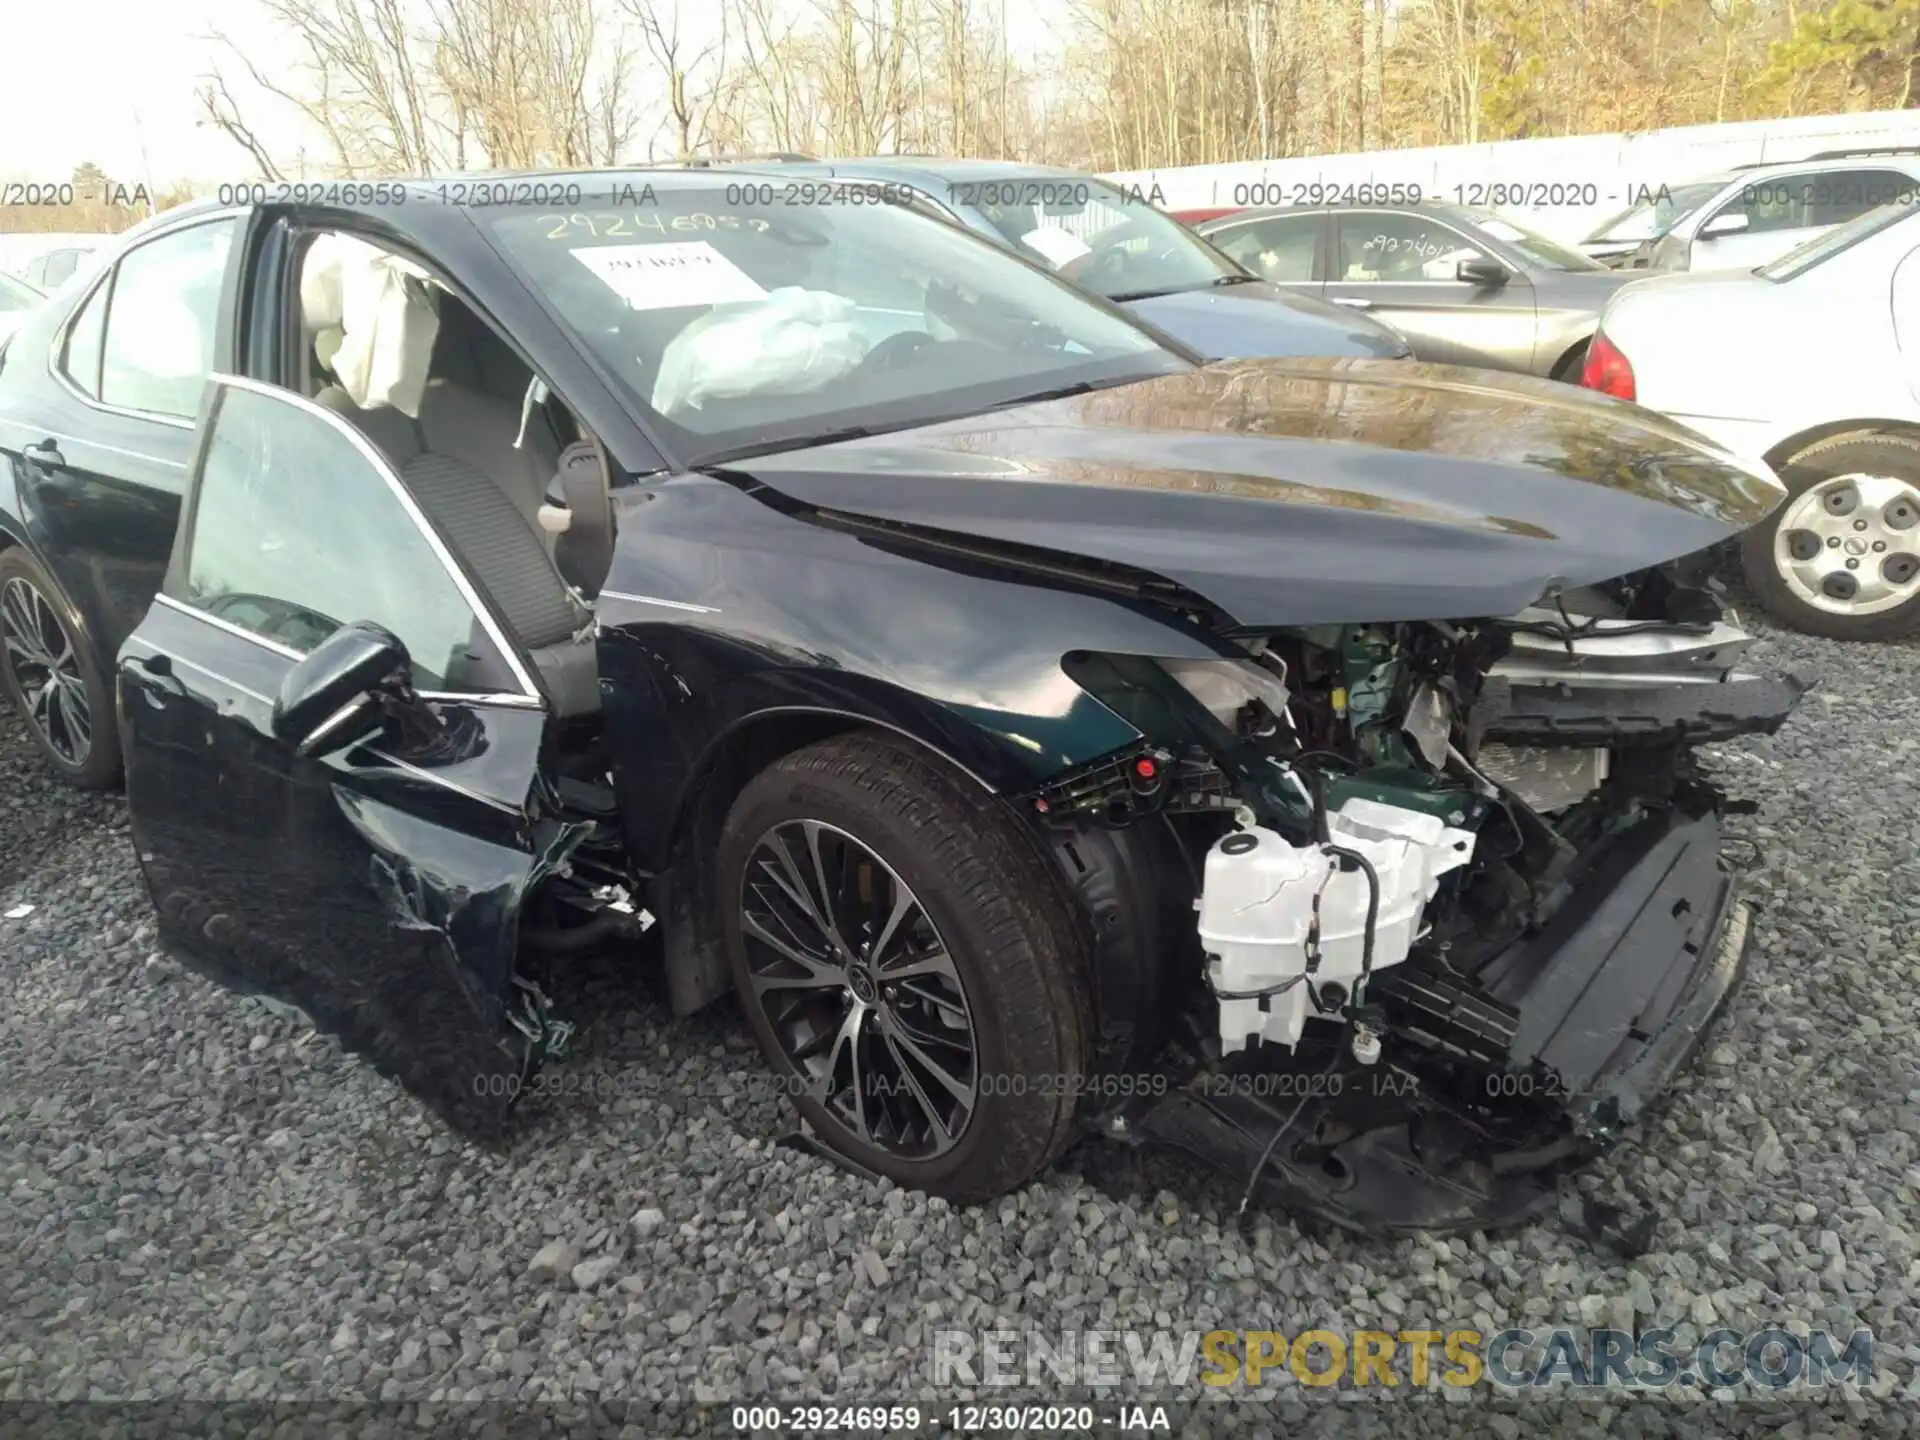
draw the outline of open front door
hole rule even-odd
[[[347,421],[287,391],[220,376],[210,382],[164,590],[119,654],[119,702],[133,833],[167,948],[228,984],[289,1001],[472,1134],[496,1131],[519,1082],[564,1033],[514,971],[518,913],[529,891],[579,839],[580,827],[551,816],[538,766],[548,715],[526,663],[387,463]],[[396,662],[382,685],[346,691],[335,659],[352,621],[381,626]],[[291,723],[324,701],[325,718]]]

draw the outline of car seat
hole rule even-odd
[[[321,388],[315,402],[350,420],[384,454],[413,498],[461,561],[492,609],[532,661],[557,716],[587,714],[598,707],[598,677],[590,610],[562,577],[537,518],[549,482],[560,470],[560,448],[543,407],[534,407],[521,438],[521,417],[530,373],[460,300],[411,275],[387,291],[378,314],[334,312],[344,289],[324,274],[326,265],[389,265],[397,259],[372,246],[357,246],[317,257],[310,251],[301,286],[303,322],[324,356],[331,333],[339,332],[342,345],[356,343],[355,326],[370,328],[390,404],[371,394],[353,395],[337,377]],[[515,384],[514,366],[519,370],[518,394],[501,393]],[[411,414],[404,404],[417,395]]]

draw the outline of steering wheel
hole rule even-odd
[[[1113,227],[1097,238],[1087,254],[1077,257],[1061,266],[1058,273],[1064,278],[1083,285],[1093,278],[1113,272],[1111,278],[1115,279],[1135,259],[1123,247],[1146,232],[1137,219]],[[1152,253],[1151,260],[1158,261],[1177,258],[1181,247],[1175,242],[1162,246]]]
[[[884,373],[899,369],[925,349],[938,343],[931,334],[923,330],[903,330],[887,336],[871,348],[857,365],[860,370]]]

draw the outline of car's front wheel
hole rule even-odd
[[[1822,441],[1788,460],[1779,470],[1789,496],[1777,511],[1742,537],[1742,561],[1746,580],[1761,603],[1775,617],[1803,632],[1842,640],[1888,640],[1920,631],[1920,440],[1892,434],[1852,435]]]
[[[906,742],[865,733],[826,741],[786,756],[750,781],[733,806],[720,838],[717,859],[728,951],[737,994],[763,1051],[807,1120],[828,1145],[899,1183],[963,1202],[984,1200],[1018,1187],[1050,1162],[1068,1142],[1088,1066],[1092,1028],[1083,947],[1068,901],[1038,846],[1002,805]]]
[[[59,591],[30,555],[17,547],[0,552],[0,683],[56,773],[81,789],[111,786],[120,775],[120,756],[110,689],[87,645],[70,623]]]

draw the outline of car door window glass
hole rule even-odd
[[[1804,182],[1807,226],[1822,226],[1844,224],[1882,205],[1913,202],[1920,183],[1902,172],[1885,169],[1859,169],[1830,172],[1809,178]]]
[[[305,654],[342,624],[367,619],[388,628],[407,645],[418,688],[483,694],[500,689],[504,664],[436,549],[377,464],[350,436],[343,422],[284,398],[241,387],[222,392],[204,446],[187,550],[184,603],[233,625]]]
[[[1715,217],[1738,214],[1747,218],[1746,233],[1753,234],[1799,228],[1806,224],[1806,201],[1809,176],[1781,177],[1753,182],[1742,187],[1739,193],[1717,211]],[[1703,225],[1703,229],[1712,227],[1710,219]]]
[[[1452,228],[1428,217],[1403,213],[1364,213],[1337,216],[1338,246],[1334,280],[1348,282],[1406,283],[1456,280],[1457,265],[1463,260],[1492,258]]]
[[[69,324],[59,363],[62,371],[75,386],[90,398],[99,398],[103,336],[110,281],[103,281],[93,292],[80,311]]]
[[[226,262],[238,221],[229,220],[191,227],[156,238],[129,251],[117,264],[108,311],[98,398],[106,405],[189,420],[196,414],[207,374],[211,371]]]
[[[1313,280],[1315,252],[1322,223],[1321,215],[1289,215],[1248,223],[1208,237],[1219,249],[1261,277],[1277,283],[1304,283]]]

